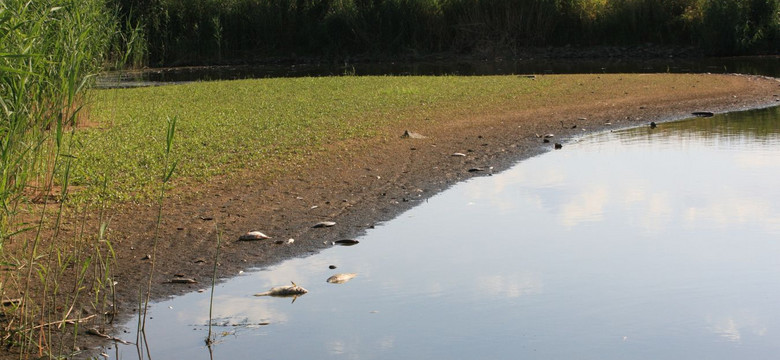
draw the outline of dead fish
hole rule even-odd
[[[271,237],[266,235],[263,233],[259,231],[251,231],[239,237],[238,241],[250,241],[261,240],[270,239]]]
[[[275,241],[275,244],[282,245],[289,245],[293,243],[294,243],[294,239],[291,238],[287,240],[279,240]]]
[[[351,246],[359,243],[359,241],[358,240],[346,239],[342,239],[344,240],[339,240],[332,242],[332,244],[337,245],[347,246]]]
[[[352,279],[358,275],[355,273],[339,273],[341,274],[336,274],[330,277],[326,280],[328,283],[341,284],[346,282]]]
[[[406,130],[402,136],[400,137],[404,138],[421,139],[425,139],[426,137],[424,135]]]
[[[314,228],[332,227],[332,226],[336,225],[336,223],[331,221],[323,221],[311,226]]]
[[[194,284],[198,282],[195,280],[196,279],[180,277],[176,277],[172,279],[171,278],[170,283],[177,284]]]
[[[119,342],[125,345],[129,345],[133,344],[133,343],[111,336],[102,332],[96,328],[88,328],[86,332],[86,334],[90,335],[104,338],[110,340]]]
[[[463,153],[456,152],[456,153],[451,154],[451,156],[456,157],[464,157],[467,155]]]
[[[711,117],[715,115],[711,112],[703,111],[699,111],[697,112],[693,112],[692,115],[699,117]]]
[[[292,285],[288,285],[284,286],[274,287],[269,290],[265,292],[254,294],[254,296],[261,296],[284,297],[296,297],[308,293],[308,290],[298,285],[291,281]]]

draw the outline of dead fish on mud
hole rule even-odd
[[[336,274],[330,277],[326,280],[328,283],[341,284],[346,282],[352,279],[358,275],[355,273],[339,273],[341,274]]]
[[[291,281],[292,285],[288,285],[284,286],[274,287],[269,290],[265,292],[254,294],[254,296],[261,296],[284,297],[296,297],[308,293],[308,290],[298,285]]]
[[[344,240],[339,240],[331,242],[332,245],[351,246],[359,243],[359,241],[358,240],[346,239],[342,239]]]
[[[336,225],[336,223],[331,221],[323,221],[311,226],[314,228],[320,228],[327,227],[331,227]]]
[[[263,233],[259,231],[250,231],[245,234],[240,236],[238,240],[241,241],[252,241],[270,239],[271,237],[266,235]]]

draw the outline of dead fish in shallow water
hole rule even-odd
[[[241,236],[240,236],[238,240],[241,241],[250,241],[261,240],[270,239],[271,237],[266,235],[263,233],[259,231],[251,231]]]
[[[298,285],[291,281],[292,285],[281,286],[272,288],[266,292],[254,294],[254,296],[263,296],[282,297],[286,297],[299,296],[308,293],[308,290]]]
[[[360,243],[359,242],[358,240],[346,239],[342,239],[344,240],[340,240],[334,241],[332,243],[333,245],[350,246]]]
[[[332,226],[336,225],[336,223],[331,221],[323,221],[311,226],[314,228],[332,227]]]
[[[352,279],[358,275],[355,273],[339,273],[341,274],[336,274],[330,277],[326,280],[328,283],[341,284],[346,282]]]

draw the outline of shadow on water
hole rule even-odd
[[[673,58],[640,60],[632,59],[543,60],[459,61],[366,63],[271,65],[252,66],[248,65],[234,66],[185,67],[177,68],[151,69],[108,74],[98,79],[98,87],[125,87],[148,86],[198,81],[229,80],[254,78],[364,75],[480,75],[614,73],[734,73],[780,76],[780,59],[776,57],[745,57],[743,58],[708,58],[686,59]]]
[[[216,345],[211,350],[202,345],[208,324],[209,292],[192,293],[153,305],[147,329],[154,358],[225,359],[253,356],[263,358],[522,359],[692,359],[771,358],[780,351],[780,291],[775,285],[780,282],[780,187],[780,107],[644,127],[584,136],[563,149],[529,159],[496,176],[473,178],[433,197],[428,202],[368,231],[354,247],[337,246],[306,258],[292,259],[267,269],[247,272],[216,287],[213,324],[218,332]],[[281,285],[289,285],[291,280],[309,290],[292,304],[291,299],[252,296]],[[136,349],[119,345],[118,356],[132,359]],[[133,322],[126,324],[128,337],[135,333]]]

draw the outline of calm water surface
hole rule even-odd
[[[261,271],[246,273],[217,287],[214,308],[219,342],[213,349],[213,358],[316,359],[771,359],[780,353],[780,125],[780,111],[776,108],[659,125],[658,129],[641,128],[586,136],[558,150],[525,161],[496,176],[474,178],[438,195],[396,219],[369,231],[355,247],[336,247],[307,258],[294,259]],[[153,306],[147,329],[152,358],[210,359],[203,341],[207,332],[209,292],[188,294]],[[311,291],[296,299],[251,296],[270,287],[287,284],[292,280]],[[329,284],[324,281],[337,272],[358,273],[356,278],[344,284]],[[137,358],[135,346],[120,346],[120,358]],[[135,341],[134,322],[129,323],[125,339]]]
[[[594,73],[734,73],[775,76],[780,76],[780,56],[764,56],[758,57],[715,58],[668,58],[640,60],[636,59],[583,59],[579,60],[551,59],[540,59],[481,61],[456,61],[365,63],[237,66],[191,67],[152,69],[137,72],[111,73],[97,77],[97,86],[102,88],[150,86],[181,83],[185,82],[244,79],[254,78],[365,75],[385,76],[390,75],[497,75],[524,74],[571,74]]]

